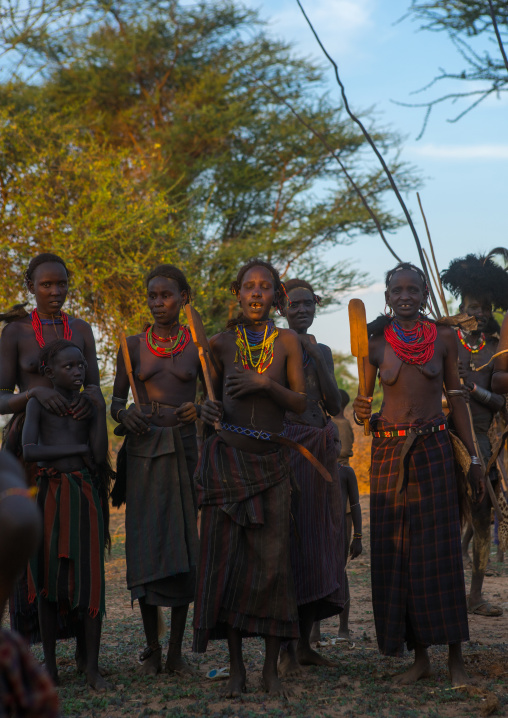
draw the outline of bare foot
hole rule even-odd
[[[104,692],[112,689],[112,685],[103,678],[98,671],[93,673],[87,673],[87,682],[88,686],[98,692]]]
[[[454,687],[470,684],[472,682],[466,671],[462,655],[460,644],[449,645],[449,655],[448,664],[451,682]]]
[[[247,691],[246,684],[246,674],[242,671],[237,673],[232,673],[226,684],[219,691],[222,697],[230,699],[233,698],[241,698],[242,694]]]
[[[334,667],[338,667],[338,664],[324,657],[309,647],[307,648],[298,647],[297,652],[297,658],[300,665],[312,665]]]
[[[265,691],[272,696],[278,696],[282,698],[287,699],[292,696],[292,691],[284,687],[279,678],[276,674],[263,671],[262,678],[262,685]]]
[[[278,667],[280,676],[286,678],[291,678],[303,675],[304,671],[293,652],[285,651],[281,650]]]
[[[199,675],[195,668],[191,665],[183,658],[181,656],[173,657],[168,653],[168,654],[164,670],[165,673],[175,673],[176,675],[188,677]]]
[[[158,648],[151,653],[147,658],[143,660],[141,665],[139,669],[139,673],[143,675],[150,676],[155,676],[160,673],[162,669],[161,656],[161,650],[162,649]]]
[[[423,678],[427,678],[432,675],[431,670],[430,661],[426,658],[415,660],[414,664],[406,671],[393,677],[393,683],[400,685],[409,685]]]

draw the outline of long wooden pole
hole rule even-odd
[[[125,333],[122,329],[120,333],[120,344],[123,358],[135,406],[140,412],[141,407],[135,383],[131,361],[126,339]]]

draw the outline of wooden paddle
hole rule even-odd
[[[211,359],[211,352],[202,321],[200,316],[196,309],[189,302],[184,308],[194,344],[197,348],[202,368],[208,399],[215,402],[215,395],[212,382],[210,365]],[[216,421],[213,426],[218,432],[221,428],[220,421]]]
[[[359,391],[361,396],[366,396],[365,360],[368,360],[368,339],[365,307],[362,300],[354,298],[350,300],[348,308],[350,326],[351,344],[351,352],[353,356],[357,358],[357,362],[359,379]],[[369,419],[364,419],[364,433],[366,437],[370,434],[370,428]]]

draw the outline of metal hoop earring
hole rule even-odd
[[[389,308],[386,302],[385,303],[385,307],[384,312],[385,316],[390,317],[390,319],[393,315],[393,310],[390,306]],[[389,311],[386,310],[389,309]]]

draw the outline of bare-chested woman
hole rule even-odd
[[[81,319],[65,314],[62,309],[67,295],[69,284],[69,273],[63,260],[55,254],[43,253],[32,259],[25,273],[25,282],[28,290],[35,298],[35,308],[29,315],[21,307],[0,317],[7,322],[0,339],[0,414],[14,414],[4,431],[3,449],[8,449],[18,457],[22,457],[21,438],[26,406],[30,398],[36,398],[44,409],[61,416],[70,412],[74,419],[79,420],[91,417],[93,411],[87,395],[83,392],[70,401],[54,389],[49,379],[39,373],[39,357],[41,349],[46,344],[58,338],[72,339],[82,352],[87,362],[84,385],[99,385],[100,379],[93,334],[90,325]],[[11,626],[30,640],[40,640],[36,604],[28,604],[26,573],[16,587],[11,600]],[[76,657],[79,669],[85,670],[83,658],[85,651],[84,636],[80,636],[78,631]],[[75,635],[76,626],[60,626],[60,635]],[[27,479],[33,482],[35,474],[31,467],[26,465]],[[17,387],[20,393],[13,393]]]
[[[272,305],[282,309],[282,285],[275,268],[260,260],[254,260],[241,268],[232,288],[238,299],[242,313],[226,330],[212,338],[211,345],[215,359],[214,387],[219,401],[206,400],[200,417],[209,425],[221,419],[222,431],[205,442],[197,476],[198,502],[201,507],[201,547],[194,615],[194,650],[204,652],[210,639],[227,638],[230,654],[230,677],[225,688],[225,697],[239,697],[246,689],[246,672],[242,656],[242,636],[264,636],[266,649],[262,675],[265,690],[275,695],[284,692],[276,670],[281,639],[298,638],[298,616],[289,554],[290,488],[288,457],[270,437],[282,432],[284,415],[287,410],[297,413],[304,411],[306,402],[300,343],[293,330],[276,329],[269,317]]]
[[[307,332],[314,320],[318,299],[308,281],[293,279],[286,283],[287,300],[286,313],[289,327],[297,333],[303,352],[307,399],[306,411],[299,416],[289,411],[286,415],[286,436],[304,446],[329,470],[333,482],[329,485],[305,458],[297,452],[291,452],[291,465],[299,491],[294,513],[295,523],[291,533],[291,560],[300,620],[300,641],[291,643],[281,651],[280,669],[283,675],[296,675],[301,672],[300,665],[337,665],[310,648],[310,636],[314,622],[341,613],[345,599],[344,540],[342,497],[335,442],[335,428],[329,416],[339,413],[340,397],[334,374],[333,354],[327,345],[317,343],[315,337]]]
[[[122,424],[127,434],[118,465],[119,487],[123,484],[123,497],[118,490],[113,492],[114,505],[126,501],[126,543],[127,583],[133,601],[138,598],[148,647],[140,656],[143,674],[154,675],[162,671],[161,646],[158,639],[158,606],[171,607],[171,631],[165,671],[183,674],[193,673],[192,669],[182,657],[181,650],[188,608],[194,597],[198,542],[195,501],[193,496],[192,479],[197,460],[196,425],[197,410],[194,404],[199,363],[198,352],[190,337],[189,329],[179,323],[180,310],[190,299],[191,291],[184,274],[172,265],[159,265],[147,277],[147,302],[155,323],[140,334],[126,338],[141,407],[139,412],[133,404],[126,410],[129,382],[121,350],[118,356],[111,411],[113,418]]]
[[[458,500],[452,448],[441,406],[442,389],[444,382],[453,414],[456,430],[472,457],[470,478],[476,498],[480,500],[484,492],[480,462],[474,454],[474,446],[457,368],[457,343],[453,330],[429,321],[421,313],[427,301],[428,292],[423,272],[411,264],[401,263],[387,274],[385,298],[392,317],[382,317],[369,327],[369,362],[366,367],[368,396],[356,396],[354,408],[359,421],[370,417],[373,434],[371,478],[371,560],[373,607],[379,648],[384,655],[401,656],[406,642],[410,649],[415,649],[415,661],[411,668],[396,678],[398,683],[407,684],[429,675],[431,667],[426,647],[436,644],[449,644],[449,672],[454,686],[468,682],[460,645],[469,637],[461,548]],[[383,402],[380,413],[371,417],[372,395],[378,371],[383,389]]]

